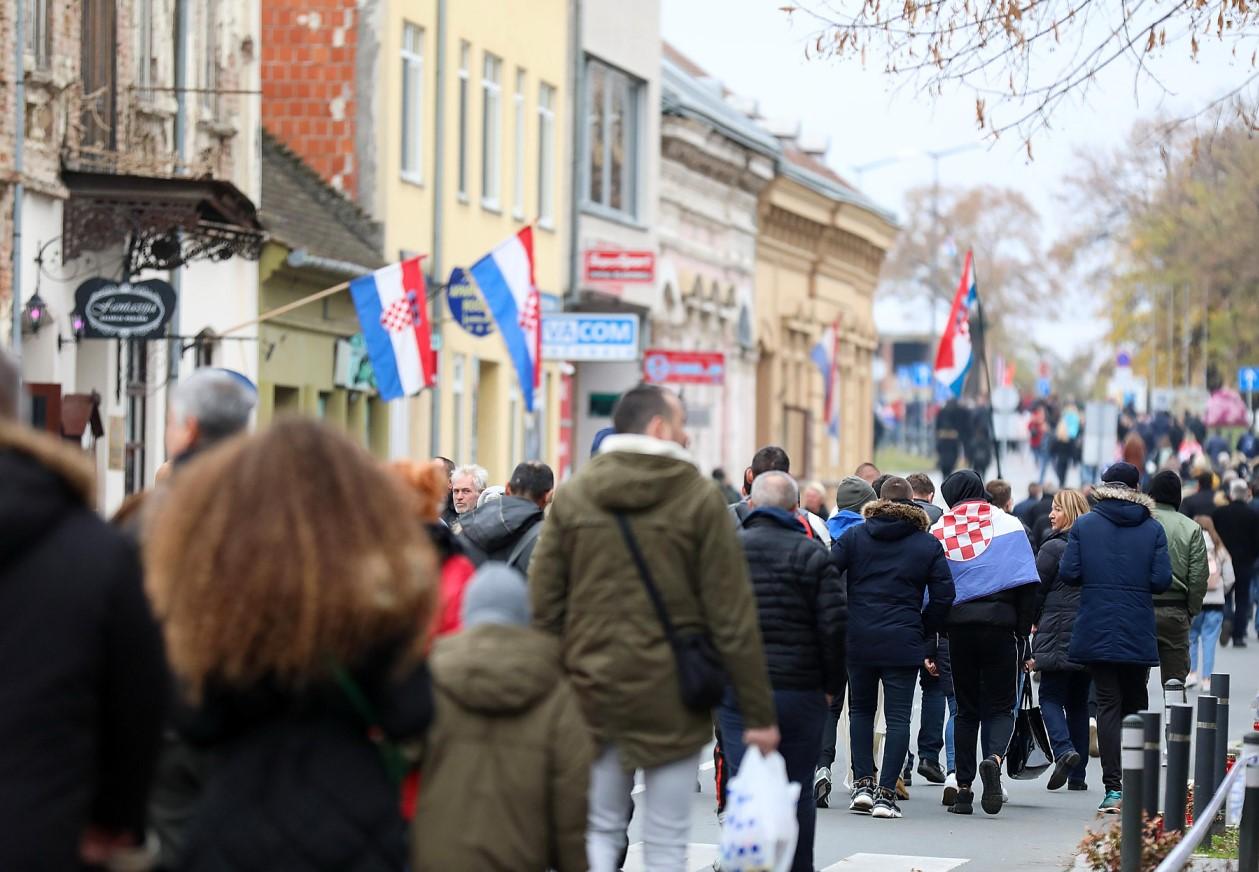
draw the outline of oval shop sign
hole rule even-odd
[[[91,338],[151,339],[161,336],[174,310],[176,295],[172,286],[165,281],[154,279],[137,282],[120,282],[97,277],[85,281],[75,291],[76,306],[84,320],[83,337]]]

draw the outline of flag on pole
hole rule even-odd
[[[431,334],[427,310],[424,277],[420,269],[421,255],[389,266],[350,282],[350,289],[381,400],[390,400],[415,394],[436,382],[436,363],[431,346]]]
[[[969,325],[971,312],[977,305],[977,285],[974,273],[973,251],[967,250],[962,275],[939,346],[934,368],[935,378],[952,397],[959,397],[972,364],[973,354]]]
[[[525,227],[517,234],[501,243],[472,266],[469,271],[478,285],[507,348],[517,374],[526,412],[533,412],[535,407],[535,391],[541,384],[541,298],[534,279],[532,227]]]
[[[839,338],[839,318],[824,330],[819,340],[811,350],[811,358],[821,373],[824,381],[824,419],[827,423],[827,433],[834,438],[839,437],[839,387],[837,373]]]

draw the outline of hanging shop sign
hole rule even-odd
[[[169,283],[156,279],[131,282],[95,277],[84,281],[75,291],[76,308],[83,318],[83,338],[153,339],[161,336],[175,309],[176,292]]]
[[[494,321],[487,305],[477,289],[473,287],[463,269],[457,267],[452,270],[447,285],[447,304],[452,317],[466,332],[478,338],[490,335],[495,331]]]
[[[587,281],[634,282],[653,282],[655,277],[655,253],[650,251],[635,251],[604,249],[589,249],[584,252],[584,276]]]
[[[645,381],[656,384],[699,384],[720,385],[724,383],[725,369],[724,354],[712,352],[648,349],[643,353],[643,372]]]

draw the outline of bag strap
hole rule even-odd
[[[393,783],[400,786],[410,768],[400,748],[385,736],[378,714],[357,683],[341,663],[334,658],[329,658],[329,663],[333,676],[341,690],[357,713],[368,725],[368,737],[377,748],[387,773]]]
[[[656,611],[670,645],[676,647],[677,639],[675,630],[660,593],[655,583],[627,519],[622,513],[612,512],[613,516],[634,562],[641,580]]]
[[[507,565],[515,568],[518,561],[528,547],[538,539],[541,532],[542,518],[537,518],[532,524],[523,534],[511,551],[506,561]]]

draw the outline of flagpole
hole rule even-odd
[[[978,319],[981,340],[980,353],[982,360],[982,365],[988,396],[988,416],[989,438],[992,444],[997,470],[997,478],[1003,479],[1000,444],[996,437],[993,404],[993,394],[988,361],[986,324],[981,295],[976,291],[976,311]]]

